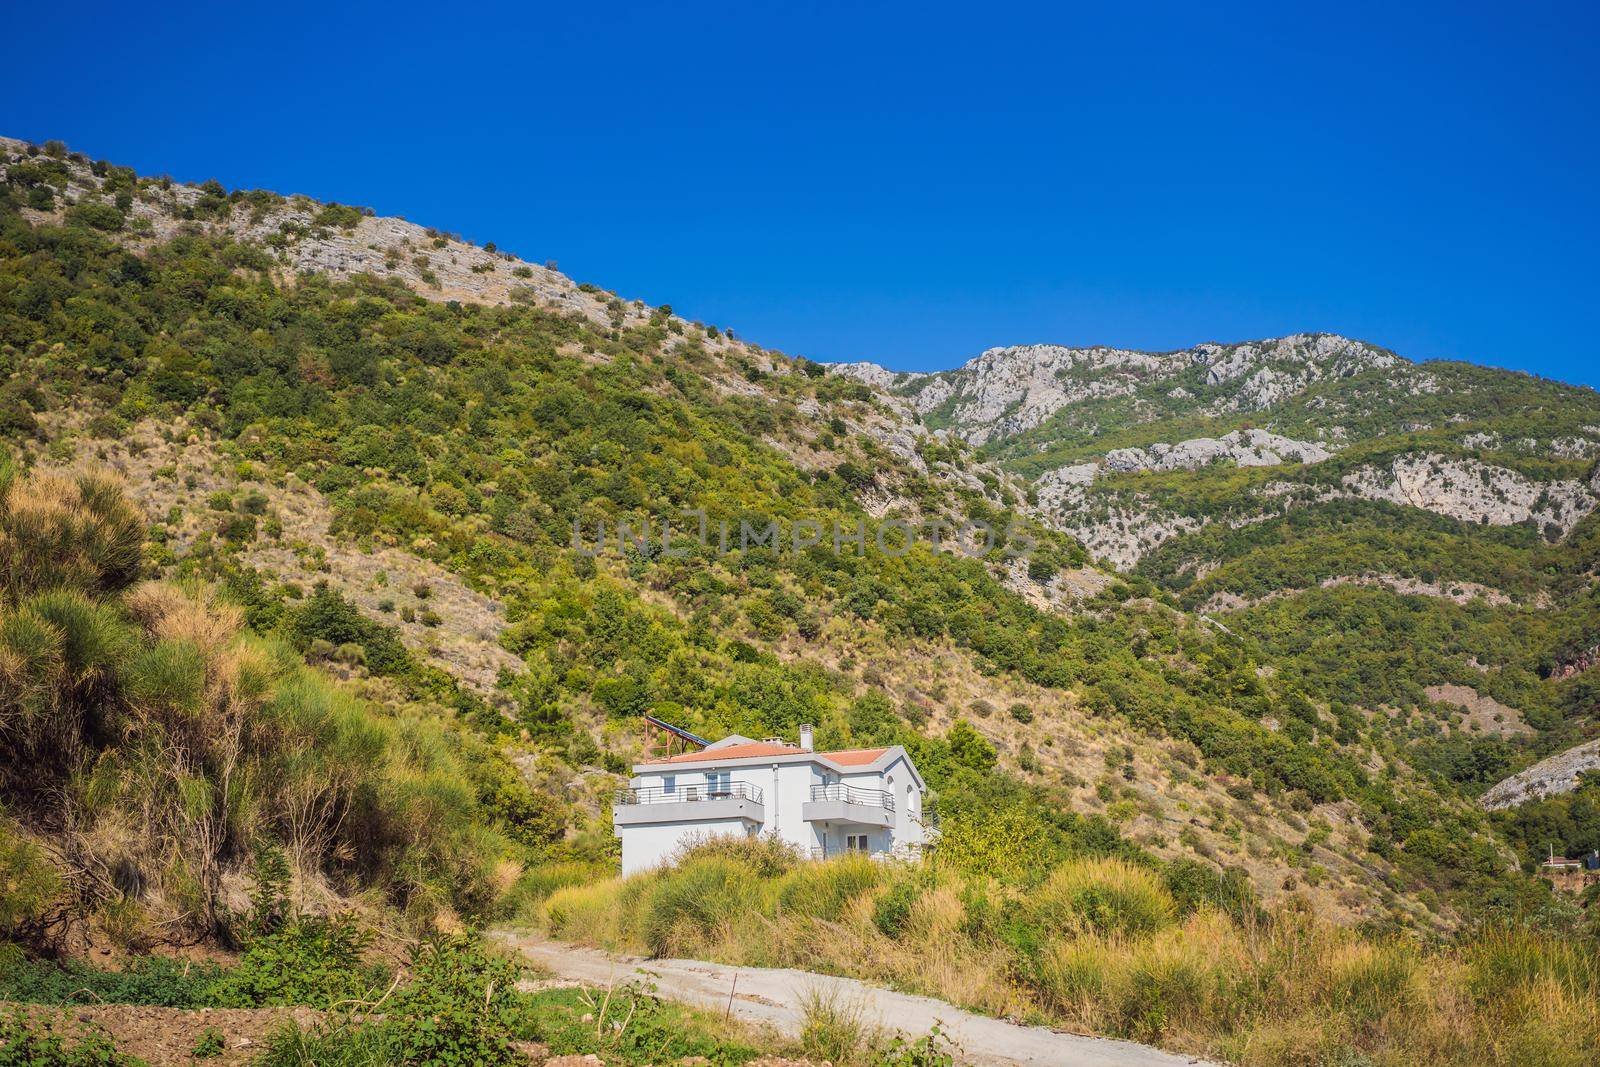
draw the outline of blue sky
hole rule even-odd
[[[1292,5],[582,4],[439,7],[398,1],[369,7],[28,5],[8,13],[7,63],[0,65],[0,133],[48,139],[149,172],[340,199],[489,241],[573,275],[814,359],[874,359],[905,370],[950,367],[995,344],[1106,343],[1157,349],[1310,330],[1342,331],[1420,358],[1462,358],[1600,385],[1600,206],[1600,17],[1594,4]]]

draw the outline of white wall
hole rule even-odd
[[[844,851],[848,834],[867,832],[872,853],[912,853],[926,841],[920,822],[923,798],[905,758],[898,758],[884,771],[834,772],[818,764],[799,761],[727,767],[730,782],[750,784],[762,789],[765,820],[758,828],[737,819],[624,826],[617,828],[622,840],[622,872],[624,876],[659,865],[671,859],[686,840],[697,835],[760,833],[776,836],[807,853],[825,847],[829,856]],[[834,827],[825,831],[802,818],[814,784],[824,784],[825,777],[859,788],[890,791],[894,798],[894,824],[889,830]],[[679,792],[689,787],[705,787],[705,769],[653,770],[635,776],[630,784],[640,788],[663,788],[665,779],[670,773]]]
[[[718,835],[743,836],[750,832],[748,822],[735,819],[692,823],[679,823],[624,826],[619,828],[622,845],[621,873],[624,877],[662,865],[671,860],[686,841],[694,837],[705,838]]]

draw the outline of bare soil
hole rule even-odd
[[[261,1052],[273,1032],[289,1023],[306,1027],[320,1021],[321,1013],[309,1008],[221,1009],[181,1009],[136,1005],[97,1005],[62,1008],[46,1005],[0,1003],[0,1013],[8,1014],[19,1008],[33,1020],[54,1019],[58,1030],[99,1029],[114,1040],[119,1050],[153,1065],[200,1063],[225,1067],[244,1064]],[[220,1055],[198,1060],[193,1053],[206,1031],[215,1026],[225,1037],[225,1047]]]

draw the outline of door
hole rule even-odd
[[[731,785],[731,774],[727,771],[715,771],[706,773],[707,790],[708,796],[713,798],[720,797],[725,797],[730,793]]]

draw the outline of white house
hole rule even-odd
[[[812,751],[812,727],[802,726],[799,746],[774,739],[758,741],[735,734],[695,751],[637,764],[628,788],[617,792],[613,807],[614,828],[622,844],[622,874],[627,875],[666,863],[686,841],[717,835],[755,836],[763,833],[795,845],[804,854],[817,859],[857,851],[877,857],[917,855],[928,840],[923,821],[924,782],[902,746],[825,752]]]

